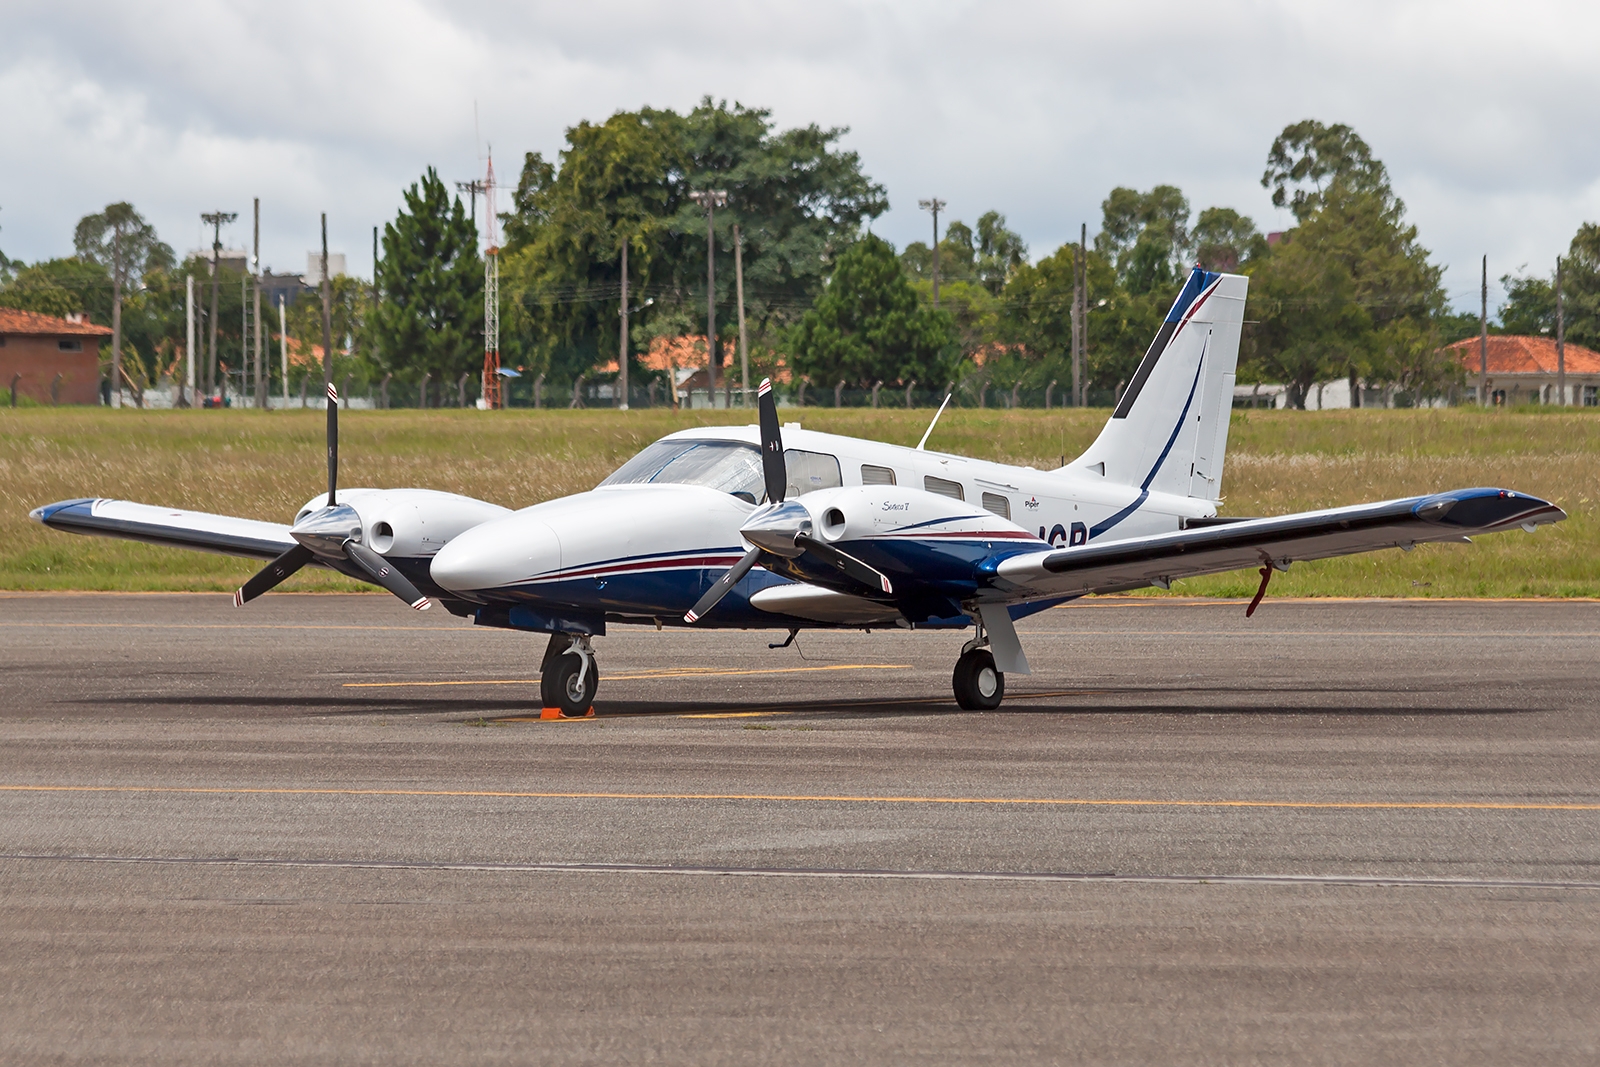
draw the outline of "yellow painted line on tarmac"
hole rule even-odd
[[[606,674],[604,678],[607,682],[695,677],[722,677],[772,675],[855,670],[900,670],[911,669],[911,665],[899,664],[846,664],[797,668],[724,670],[712,668],[668,668],[632,674]],[[539,685],[539,679],[497,679],[493,680],[460,680],[342,683],[343,688],[390,688],[413,687],[526,685]]]
[[[1429,801],[1301,801],[1274,799],[1192,799],[1052,797],[981,797],[898,795],[651,792],[375,789],[311,787],[205,787],[109,785],[0,784],[0,793],[40,793],[398,797],[439,797],[515,799],[714,801],[852,804],[863,805],[942,805],[1010,807],[1035,806],[1070,807],[1187,808],[1329,810],[1512,811],[1600,812],[1600,803]]]

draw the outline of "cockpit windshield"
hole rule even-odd
[[[679,440],[658,441],[644,449],[603,481],[600,485],[667,483],[699,485],[735,495],[752,503],[758,502],[764,494],[764,481],[760,451],[755,446],[738,442]]]

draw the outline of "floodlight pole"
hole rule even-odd
[[[697,190],[689,192],[690,198],[703,207],[706,212],[708,233],[707,246],[707,276],[708,280],[707,307],[708,325],[707,334],[708,356],[708,405],[715,408],[716,374],[719,362],[716,343],[715,314],[714,250],[715,246],[714,211],[716,207],[725,206],[727,202],[726,190]]]
[[[209,346],[206,380],[207,398],[211,396],[215,388],[217,365],[217,324],[218,314],[220,255],[220,226],[225,223],[231,223],[238,217],[236,212],[218,212],[202,213],[203,221],[214,226],[212,270],[211,305],[208,327],[209,331]]]
[[[934,196],[933,198],[919,200],[920,209],[931,211],[933,226],[932,263],[932,283],[933,305],[936,310],[939,305],[939,251],[938,224],[939,212],[946,206],[946,202]]]

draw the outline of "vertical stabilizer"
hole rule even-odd
[[[1089,449],[1069,466],[1101,474],[1108,480],[1155,492],[1220,500],[1223,465],[1248,279],[1244,276],[1206,272],[1196,267],[1191,274],[1104,429]]]

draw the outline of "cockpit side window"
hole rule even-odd
[[[679,440],[662,440],[648,446],[599,484],[603,486],[627,484],[686,484],[703,486],[734,495],[753,503],[764,494],[764,483],[760,450],[754,446],[738,442]]]
[[[839,460],[833,455],[788,448],[785,452],[787,480],[786,496],[791,499],[820,489],[838,487],[843,484]]]

